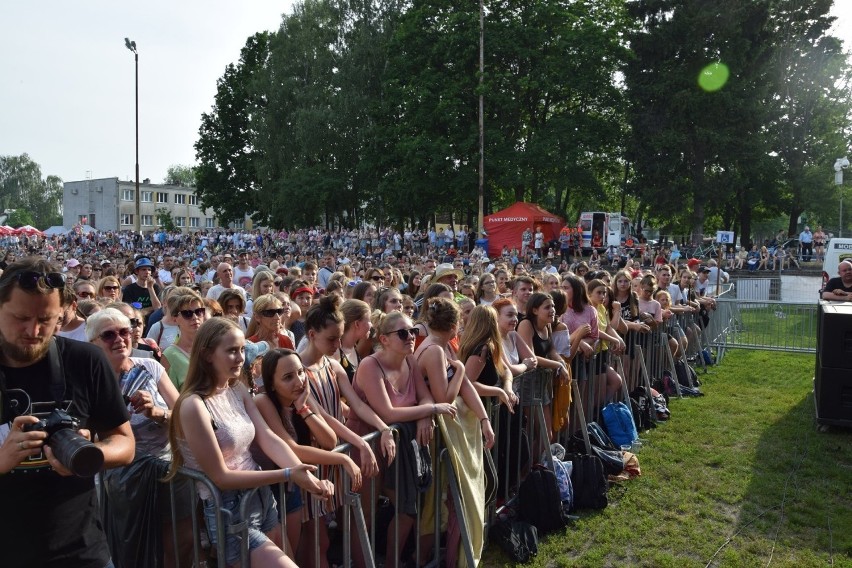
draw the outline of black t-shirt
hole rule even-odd
[[[38,455],[22,463],[8,474],[0,475],[0,501],[3,513],[0,517],[0,547],[3,567],[49,567],[102,568],[111,559],[103,529],[93,478],[61,477],[51,470],[43,455]],[[61,404],[68,413],[80,419],[82,426],[95,432],[111,430],[130,420],[116,378],[101,349],[87,343],[55,337],[65,378],[65,394]],[[50,359],[46,355],[42,360],[26,368],[1,367],[5,374],[7,395],[19,414],[31,414],[43,419],[57,406],[50,389]],[[11,422],[0,425],[0,445],[10,432]]]
[[[122,298],[124,302],[131,304],[137,302],[141,304],[143,308],[148,308],[152,306],[152,303],[149,289],[142,287],[135,283],[131,283],[122,289]],[[160,292],[160,285],[155,284],[153,289],[158,296]]]
[[[491,351],[484,343],[473,350],[473,354],[477,355],[485,360],[485,364],[477,379],[477,382],[489,386],[499,386],[499,376],[492,355]]]
[[[836,290],[841,290],[845,292],[852,292],[852,286],[844,286],[841,277],[836,277],[829,279],[823,291],[826,292],[830,292]]]

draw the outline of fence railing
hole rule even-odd
[[[711,345],[720,349],[741,348],[810,353],[816,353],[816,343],[817,304],[792,303],[767,300],[750,300],[719,298],[717,302],[718,308],[713,331],[709,336]]]
[[[309,498],[302,505],[313,509],[312,563],[303,565],[323,566],[329,541],[320,538],[320,523],[340,523],[341,529],[332,547],[338,565],[365,567],[397,565],[404,552],[419,566],[442,566],[448,551],[441,549],[444,505],[455,511],[460,530],[458,555],[472,566],[480,555],[482,541],[474,539],[474,534],[487,535],[487,528],[501,515],[516,506],[519,486],[532,466],[552,459],[550,444],[555,440],[568,447],[579,443],[590,451],[586,420],[600,420],[600,410],[607,401],[607,373],[610,366],[623,380],[613,399],[627,401],[630,391],[641,385],[650,391],[653,382],[668,373],[679,390],[669,331],[662,326],[653,332],[627,335],[628,347],[622,355],[598,353],[587,359],[581,353],[571,360],[572,379],[569,384],[573,399],[566,412],[570,419],[564,427],[551,429],[553,421],[553,392],[561,379],[552,370],[536,369],[514,378],[519,401],[512,411],[488,398],[486,405],[495,433],[495,444],[491,450],[483,453],[483,476],[493,487],[494,498],[486,501],[484,515],[466,507],[461,486],[468,481],[455,470],[450,448],[441,433],[441,428],[436,428],[430,454],[434,490],[429,493],[435,515],[426,523],[422,515],[427,497],[422,494],[417,501],[416,513],[409,539],[400,539],[401,515],[394,514],[388,526],[385,507],[394,505],[383,498],[379,478],[365,479],[358,493],[352,490],[351,480],[343,469],[337,488],[342,506],[332,518],[322,517],[316,500]],[[216,538],[209,539],[198,506],[190,506],[192,547],[191,554],[175,554],[165,563],[170,566],[227,566],[226,543],[229,536],[239,539],[241,566],[251,566],[248,522],[233,520],[214,484],[201,472],[182,467],[167,488],[174,502],[177,489],[189,492],[189,503],[199,503],[198,488],[205,488],[215,503]],[[679,324],[691,330],[690,343],[695,343],[687,353],[678,353],[679,360],[713,345],[712,336],[699,326],[693,316],[680,318]],[[288,525],[286,501],[290,487],[283,482],[272,488],[277,497],[283,548],[287,546]],[[735,314],[728,302],[720,302],[720,308],[711,317],[711,322]],[[250,490],[241,502],[241,519],[247,519],[249,501],[260,490]],[[380,461],[379,435],[372,433],[364,437]],[[348,443],[334,448],[335,452],[352,453],[353,449]],[[394,487],[400,487],[399,468],[394,468]],[[173,527],[178,526],[178,511],[172,506]],[[399,426],[394,426],[394,433],[399,441]],[[174,541],[184,538],[174,530]],[[390,539],[383,545],[378,540]]]

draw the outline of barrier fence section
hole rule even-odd
[[[717,302],[720,321],[711,338],[711,344],[723,351],[730,348],[740,348],[809,353],[816,353],[817,304],[793,303],[769,300],[750,300],[719,298]]]
[[[430,451],[433,491],[433,511],[442,511],[445,500],[451,501],[459,520],[461,536],[461,553],[471,566],[475,553],[468,530],[472,523],[482,523],[485,531],[500,517],[516,507],[519,486],[532,465],[552,460],[550,444],[556,440],[567,448],[590,451],[586,421],[601,421],[601,409],[607,402],[607,373],[610,366],[623,380],[613,399],[629,403],[629,394],[638,386],[644,386],[649,394],[653,383],[669,375],[679,391],[669,333],[664,326],[648,333],[628,333],[626,351],[619,355],[601,351],[586,359],[581,353],[570,361],[572,380],[566,382],[551,369],[534,369],[516,377],[513,384],[520,401],[512,410],[492,399],[485,401],[495,434],[495,445],[484,453],[485,483],[488,496],[484,519],[470,519],[459,489],[459,481],[440,429],[436,428]],[[342,506],[337,515],[321,515],[318,501],[312,497],[302,506],[313,508],[313,566],[321,566],[327,540],[320,536],[320,522],[329,529],[339,523],[341,527],[329,549],[336,560],[330,565],[373,567],[383,560],[385,566],[394,566],[393,558],[411,555],[418,566],[440,566],[445,552],[441,550],[441,515],[435,514],[431,531],[424,529],[422,517],[425,496],[418,498],[413,525],[393,513],[394,501],[382,495],[382,477],[365,478],[359,491],[352,491],[352,479],[340,468],[343,482],[335,488],[341,495]],[[225,544],[228,535],[235,535],[240,541],[241,566],[250,566],[247,522],[235,523],[223,505],[221,494],[203,473],[182,467],[177,477],[170,482],[172,527],[178,526],[175,493],[179,486],[190,492],[190,503],[199,504],[197,485],[205,487],[216,504],[216,545],[211,547],[198,505],[191,507],[192,558],[181,558],[177,546],[173,558],[166,561],[169,566],[226,566]],[[721,303],[706,329],[700,329],[694,317],[685,317],[679,322],[688,328],[695,324],[689,354],[713,345],[714,319],[734,313],[728,302]],[[561,418],[553,415],[554,391],[561,387],[570,389],[572,400],[565,413],[569,418],[562,429],[552,427]],[[287,526],[286,503],[288,484],[282,482],[276,486],[282,542],[276,544],[287,546]],[[382,462],[378,432],[363,437],[372,447],[378,461]],[[246,509],[257,490],[251,490],[241,499],[241,518],[246,519]],[[411,538],[408,543],[400,539],[401,522],[409,523]],[[335,447],[334,452],[352,454],[355,450],[348,443]],[[394,487],[399,487],[399,468],[394,467]],[[392,428],[399,447],[399,424]],[[390,474],[388,467],[381,467],[385,482]],[[173,541],[178,542],[177,528],[173,528]],[[432,534],[431,538],[419,538],[421,534]],[[686,360],[686,352],[678,360]],[[394,516],[388,525],[388,515]]]

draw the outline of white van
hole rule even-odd
[[[852,238],[832,238],[827,242],[822,273],[822,285],[821,289],[824,289],[829,279],[838,276],[838,268],[841,261],[848,260],[852,260]]]

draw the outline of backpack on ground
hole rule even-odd
[[[675,362],[675,370],[677,377],[677,379],[681,386],[695,386],[700,386],[700,382],[694,369],[688,364],[680,360]],[[692,382],[690,385],[690,378]]]
[[[571,479],[574,495],[573,510],[594,509],[604,509],[608,504],[607,492],[609,487],[606,475],[601,461],[598,457],[576,453],[574,454],[566,454],[565,461],[570,461],[572,465]]]
[[[535,526],[542,535],[566,527],[567,519],[563,507],[556,476],[554,472],[542,465],[536,465],[520,485],[518,495],[518,511],[520,519],[528,522]]]
[[[622,402],[613,402],[606,405],[601,411],[602,416],[606,430],[611,439],[618,448],[625,445],[632,445],[638,438],[637,430],[631,413],[627,406]]]
[[[634,422],[637,431],[645,431],[655,427],[656,425],[652,411],[651,397],[647,395],[646,390],[644,386],[639,386],[630,393],[630,399]]]
[[[489,533],[492,539],[496,541],[503,551],[516,562],[521,563],[529,562],[538,553],[538,531],[535,526],[521,520],[503,519],[493,525]]]

